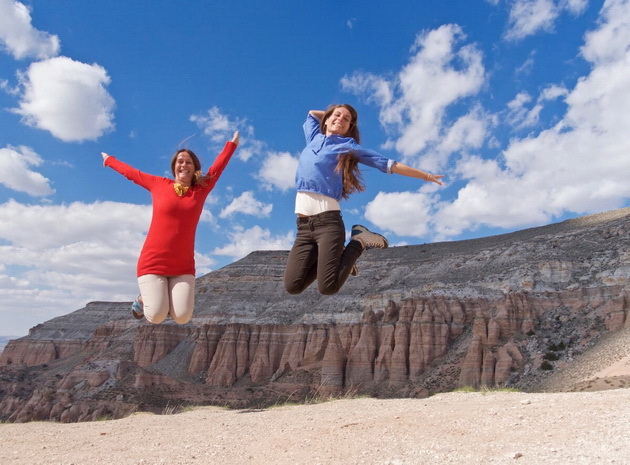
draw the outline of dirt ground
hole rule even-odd
[[[559,373],[550,385],[557,391],[575,389],[579,392],[516,393],[512,392],[459,392],[436,395],[426,399],[381,400],[365,398],[337,400],[308,405],[290,405],[261,410],[229,410],[212,407],[199,408],[175,415],[157,415],[138,413],[124,419],[74,424],[35,422],[23,424],[0,424],[0,465],[7,465],[106,465],[166,464],[179,465],[218,464],[389,464],[393,465],[412,464],[630,464],[630,332],[629,328],[608,339],[578,360],[564,373]]]
[[[73,424],[41,422],[0,425],[0,464],[44,464],[80,465],[85,464],[386,464],[620,464],[630,464],[630,388],[595,392],[526,394],[505,392],[440,394],[426,399],[377,400],[368,398],[334,401],[302,406],[285,406],[259,411],[240,411],[215,408],[202,408],[175,415],[136,414],[120,420]]]

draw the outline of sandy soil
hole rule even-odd
[[[526,394],[505,392],[440,394],[427,399],[382,400],[366,399],[339,400],[310,405],[278,407],[259,411],[239,411],[216,408],[202,408],[175,415],[136,414],[120,420],[75,424],[63,424],[43,422],[0,425],[0,464],[117,464],[375,464],[579,464],[630,463],[630,388],[595,392]]]

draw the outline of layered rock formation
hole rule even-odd
[[[171,322],[156,326],[130,319],[128,303],[94,302],[83,309],[34,327],[28,336],[10,342],[0,357],[0,420],[17,421],[40,419],[75,421],[121,416],[138,409],[158,411],[192,403],[256,406],[320,396],[365,393],[378,396],[424,396],[462,386],[509,386],[533,391],[550,371],[569,365],[575,355],[585,351],[603,334],[629,326],[630,208],[504,235],[466,241],[420,245],[368,251],[359,259],[360,276],[351,278],[336,296],[322,296],[313,288],[296,297],[285,293],[281,283],[287,251],[254,252],[240,261],[198,279],[195,316],[191,323],[180,327]]]

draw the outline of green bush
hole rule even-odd
[[[544,360],[553,361],[555,361],[559,359],[559,356],[554,352],[547,352],[543,357]]]
[[[565,350],[566,347],[564,343],[562,342],[558,344],[559,345],[553,344],[548,347],[548,350],[556,352]]]
[[[543,370],[548,371],[553,369],[553,365],[546,360],[544,360],[540,366],[540,369]]]

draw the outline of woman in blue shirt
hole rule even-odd
[[[340,212],[339,200],[364,189],[357,164],[361,163],[389,174],[394,173],[417,178],[442,185],[441,179],[444,175],[432,175],[387,158],[374,151],[361,147],[357,120],[358,116],[356,110],[348,104],[330,106],[326,111],[310,111],[303,126],[307,145],[301,153],[296,174],[296,186],[297,190],[295,212],[297,216],[297,235],[287,261],[284,280],[286,290],[292,294],[299,294],[317,279],[319,293],[327,295],[336,294],[345,282],[349,274],[356,274],[355,263],[364,250],[371,248],[386,248],[388,244],[386,238],[360,225],[353,225],[350,242],[345,246],[345,228]]]

